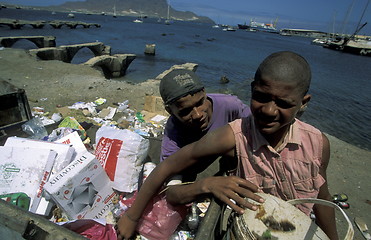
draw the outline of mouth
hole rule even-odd
[[[257,125],[261,127],[259,128],[271,128],[277,125],[278,121],[269,119],[260,119],[256,122],[259,124]]]
[[[196,125],[200,128],[202,129],[206,128],[208,124],[207,118],[206,116],[204,117],[198,121],[194,123],[196,124],[194,125]]]

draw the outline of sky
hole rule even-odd
[[[302,28],[327,32],[348,33],[354,33],[358,24],[369,23],[358,33],[371,36],[371,0],[263,0],[265,1],[252,0],[167,0],[174,9],[184,11],[191,11],[199,15],[205,16],[209,17],[217,23],[233,25],[248,23],[252,19],[258,22],[273,23],[277,18],[277,28]],[[0,0],[0,2],[13,4],[36,6],[60,5],[68,0]],[[363,19],[359,21],[363,13]],[[78,2],[84,0],[74,0]]]

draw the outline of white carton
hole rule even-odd
[[[110,211],[113,204],[111,199],[116,195],[111,186],[111,182],[103,168],[95,157],[95,156],[86,151],[82,156],[72,162],[65,168],[51,178],[47,184],[45,184],[45,189],[62,210],[63,210],[70,219],[77,219],[88,218],[92,219],[97,218],[104,218]]]
[[[36,213],[38,207],[43,193],[43,188],[51,173],[52,168],[57,155],[55,151],[48,149],[39,149],[20,146],[21,147],[16,147],[0,146],[0,194],[23,192],[27,194],[31,199],[30,211]]]
[[[73,160],[82,156],[87,150],[79,135],[78,136],[78,132],[74,131],[76,132],[71,133],[66,136],[55,141],[55,143],[60,143],[69,145],[73,146],[75,150],[75,154],[73,158]]]
[[[59,143],[49,142],[38,140],[34,140],[25,138],[15,137],[9,137],[6,141],[4,145],[4,146],[17,147],[21,146],[24,147],[36,148],[40,149],[41,148],[50,149],[56,151],[58,155],[54,163],[52,174],[54,174],[60,171],[68,165],[72,160],[75,151],[73,147],[70,145],[63,144]]]

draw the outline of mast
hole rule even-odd
[[[165,20],[165,24],[170,24],[170,0],[168,1],[167,12],[167,19]]]

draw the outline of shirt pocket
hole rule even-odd
[[[294,187],[297,192],[299,198],[308,198],[317,197],[320,187],[322,186],[325,181],[322,176],[318,174],[317,176],[306,180],[294,183]]]
[[[254,175],[256,176],[250,176],[246,178],[249,181],[253,183],[259,187],[262,188],[263,192],[277,196],[277,190],[276,181],[270,177],[268,176]]]

